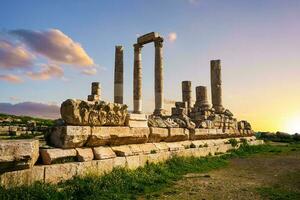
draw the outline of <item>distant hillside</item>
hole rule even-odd
[[[33,102],[24,102],[15,104],[7,103],[0,103],[0,113],[5,113],[15,115],[20,115],[36,117],[40,118],[51,119],[56,119],[60,117],[60,110],[59,106]]]
[[[54,124],[54,120],[50,119],[44,119],[27,116],[20,116],[12,115],[1,113],[0,114],[0,125],[25,125],[33,121],[35,122],[37,126],[51,126]]]

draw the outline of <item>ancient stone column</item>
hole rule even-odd
[[[114,102],[116,103],[123,104],[123,46],[116,46],[115,49],[115,66],[114,83]]]
[[[208,107],[209,105],[207,93],[207,87],[205,86],[197,86],[196,89],[196,106],[199,107]]]
[[[192,94],[191,85],[191,81],[182,81],[182,100],[183,102],[187,102],[188,110],[189,111],[191,107],[192,101]]]
[[[154,114],[157,115],[162,115],[164,111],[164,104],[163,77],[163,57],[162,53],[163,42],[163,38],[159,37],[154,41],[155,45],[155,107]]]
[[[211,60],[211,87],[212,101],[213,107],[217,113],[219,113],[223,112],[224,109],[222,105],[222,92],[221,69],[221,61],[219,60]]]
[[[134,44],[134,65],[133,84],[133,93],[134,113],[142,113],[142,72],[141,53],[142,45],[138,44]]]
[[[88,101],[96,101],[100,100],[101,91],[100,90],[100,86],[99,82],[92,82],[91,89],[91,95],[88,95]]]

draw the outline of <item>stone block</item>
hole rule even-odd
[[[19,186],[28,185],[32,184],[37,181],[42,182],[44,182],[44,166],[33,166],[33,167],[29,169],[13,171],[0,174],[0,185],[6,188],[16,187]]]
[[[209,145],[204,141],[206,140],[195,140],[191,142],[191,146],[192,146],[196,148],[201,148],[207,145]]]
[[[193,129],[195,130],[190,130],[189,135],[189,139],[191,140],[195,140],[204,139],[208,137],[209,132],[208,130],[210,129]]]
[[[146,144],[141,144],[139,145],[141,150],[143,151],[143,154],[149,154],[156,153],[160,150],[152,143],[144,143]]]
[[[164,140],[167,142],[172,142],[188,140],[189,136],[189,130],[184,128],[168,128],[169,132],[168,133],[168,137]]]
[[[121,146],[116,146],[112,147],[112,149],[115,153],[117,156],[122,156],[120,157],[128,156],[132,156],[133,154],[129,146],[127,145],[123,145]]]
[[[192,143],[190,142],[192,141],[180,141],[182,142],[178,142],[186,149],[189,149]]]
[[[167,138],[169,134],[169,130],[166,128],[162,128],[150,127],[150,134],[148,140],[148,142],[159,142],[163,141]]]
[[[77,160],[81,162],[85,162],[90,161],[94,159],[94,154],[92,149],[90,148],[76,148],[77,156]]]
[[[108,173],[112,171],[114,166],[114,158],[109,158],[111,159],[99,160],[97,162],[98,174],[101,174],[99,175],[106,173]]]
[[[77,151],[74,149],[61,149],[55,148],[53,149],[40,149],[40,154],[42,158],[43,164],[49,165],[55,161],[66,158],[75,157],[77,156]]]
[[[125,121],[126,126],[133,127],[148,127],[148,121],[146,115],[144,114],[129,113],[126,118],[126,123]]]
[[[169,148],[166,142],[162,142],[158,143],[152,143],[155,145],[159,152],[168,152],[169,150]]]
[[[89,161],[76,163],[77,167],[76,175],[81,177],[88,176],[100,175],[98,174],[97,161],[93,160],[94,161]]]
[[[75,163],[66,163],[62,164],[57,164],[49,165],[45,166],[45,183],[53,183],[53,184],[68,180],[74,177],[77,173],[78,165]]]
[[[106,159],[115,158],[116,156],[115,152],[113,151],[111,147],[94,147],[93,150],[95,159],[97,160],[101,160]]]
[[[35,164],[38,158],[39,154],[39,141],[37,140],[31,140],[25,139],[23,140],[0,140],[0,172],[16,170],[30,168]]]
[[[133,154],[134,155],[138,155],[143,154],[143,150],[140,148],[140,144],[130,144],[132,145],[128,145],[130,149]]]
[[[114,158],[114,167],[118,167],[125,168],[126,166],[126,158],[124,157],[118,157]]]
[[[167,147],[168,145],[169,151],[174,151],[183,150],[184,148],[183,144],[182,146],[181,143],[177,142],[169,142],[171,143],[166,143]]]
[[[88,126],[57,126],[55,127],[54,127],[49,137],[49,141],[52,146],[59,148],[76,148],[81,147],[86,143],[88,138],[91,134],[91,128]]]
[[[110,130],[109,127],[91,127],[91,134],[88,138],[87,142],[86,142],[85,146],[89,147],[93,147],[104,146],[109,144],[111,138],[109,130]]]
[[[140,155],[135,155],[137,156],[126,156],[126,167],[129,169],[133,169],[131,170],[136,169],[139,167],[140,167]]]
[[[111,137],[111,141],[110,144],[112,145],[116,145],[135,144],[146,143],[148,139],[149,133],[149,129],[147,128],[139,128],[119,127],[107,127],[108,132],[109,131]]]
[[[217,129],[208,129],[208,134],[212,135],[216,135],[217,133]]]

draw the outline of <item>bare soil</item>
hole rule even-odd
[[[287,190],[292,189],[295,191],[300,192],[300,151],[291,151],[289,152],[282,153],[275,155],[258,155],[247,158],[242,158],[232,159],[227,167],[204,174],[188,174],[184,176],[184,178],[174,183],[172,187],[166,189],[158,194],[154,194],[149,198],[154,199],[173,200],[178,199],[184,200],[187,199],[191,200],[214,199],[223,200],[230,199],[234,200],[253,199],[262,199],[256,188],[269,187],[280,184],[280,187],[286,188]]]

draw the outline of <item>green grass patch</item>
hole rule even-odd
[[[300,192],[295,191],[291,190],[284,189],[279,187],[264,187],[262,188],[258,188],[257,190],[260,195],[265,199],[274,200],[299,200],[300,198]]]
[[[164,163],[154,164],[148,164],[141,168],[135,170],[131,170],[120,168],[114,169],[112,172],[100,177],[91,175],[83,178],[77,177],[71,180],[55,185],[39,183],[36,183],[30,186],[18,187],[8,189],[0,188],[0,199],[58,199],[115,199],[136,199],[142,195],[146,197],[154,197],[158,195],[173,183],[187,173],[204,173],[216,169],[224,167],[228,164],[229,159],[236,157],[242,157],[260,153],[275,154],[279,148],[281,153],[287,152],[293,149],[300,150],[300,145],[274,146],[269,145],[251,146],[244,144],[237,150],[231,151],[231,154],[226,154],[216,157],[207,157],[203,158],[189,157],[174,157]]]

